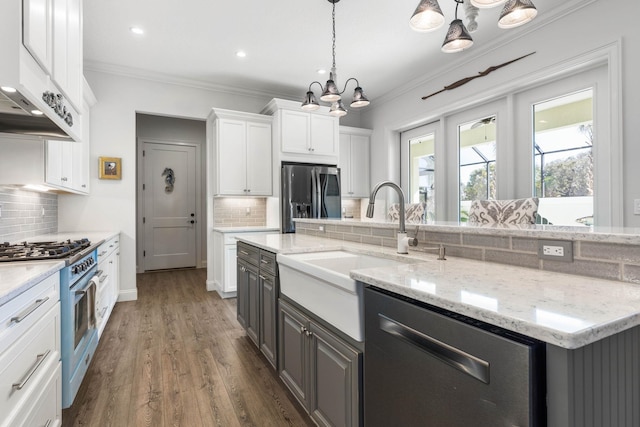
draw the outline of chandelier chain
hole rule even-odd
[[[332,68],[335,69],[336,67],[336,63],[335,59],[336,55],[336,40],[335,19],[335,2],[333,3],[332,12],[332,21],[333,25],[332,30],[332,60],[333,58]]]

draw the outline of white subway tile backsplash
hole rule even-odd
[[[10,242],[32,237],[37,235],[58,232],[58,194],[26,191],[9,187],[0,187],[0,207],[1,211],[0,222],[0,240]],[[42,214],[42,208],[46,210],[43,218]]]

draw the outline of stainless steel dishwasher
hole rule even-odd
[[[365,329],[364,386],[365,423],[366,427],[387,426],[463,427],[546,426],[545,343],[420,302],[375,288],[365,288]]]

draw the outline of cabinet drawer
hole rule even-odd
[[[260,266],[260,250],[254,246],[248,245],[242,242],[238,242],[237,256],[242,259],[256,266]]]
[[[112,253],[119,248],[119,236],[115,236],[100,245],[97,250],[98,262],[99,263],[108,257]]]
[[[0,414],[13,414],[6,418],[12,419],[15,411],[19,411],[22,406],[33,401],[34,393],[42,389],[43,382],[52,363],[58,363],[60,356],[59,350],[60,342],[60,307],[57,302],[38,322],[0,356]]]
[[[277,272],[276,263],[276,254],[266,251],[262,250],[260,252],[260,267],[261,271],[264,271],[271,274],[271,275],[276,276]]]
[[[41,426],[57,427],[61,424],[62,418],[61,385],[61,363],[59,362],[51,367],[52,373],[46,381],[43,381],[42,391],[34,394],[35,403],[31,406],[27,404],[22,412],[15,420],[24,420],[24,424],[18,424],[22,427]]]
[[[59,301],[59,272],[56,272],[39,283],[0,307],[0,355],[18,339],[22,336],[49,310]]]

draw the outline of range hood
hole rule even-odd
[[[36,106],[25,96],[16,90],[12,92],[7,90],[7,87],[0,90],[0,133],[20,134],[41,137],[49,139],[58,139],[71,140],[72,138],[67,133]],[[66,124],[73,123],[73,118],[65,109],[58,114]],[[55,98],[52,93],[50,97]],[[51,98],[44,101],[51,101]]]

